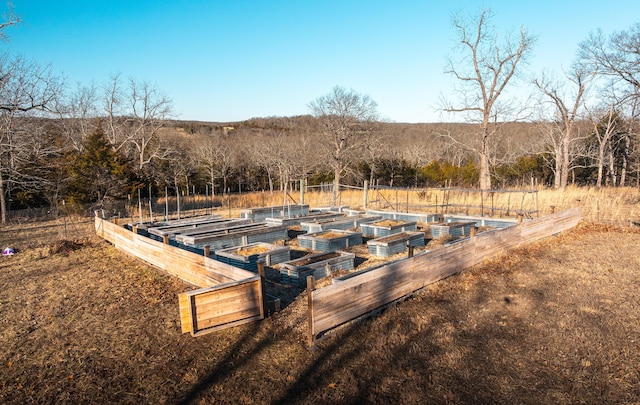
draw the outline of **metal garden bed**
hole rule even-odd
[[[362,235],[365,237],[374,237],[374,238],[387,236],[398,233],[409,231],[417,231],[417,225],[415,221],[409,221],[386,219],[385,220],[369,223],[363,223],[361,226]]]
[[[362,244],[362,233],[353,231],[343,230],[330,230],[316,233],[299,235],[297,238],[300,247],[316,251],[325,252],[331,252]]]
[[[317,280],[326,277],[333,272],[339,270],[350,270],[354,268],[355,253],[341,252],[337,251],[310,255],[296,260],[285,262],[280,264],[280,268],[281,282],[295,285],[299,287],[305,287],[307,276],[312,275]]]
[[[437,224],[433,224],[430,226],[431,232],[431,236],[434,238],[443,237],[441,236],[461,237],[470,236],[471,228],[475,227],[477,223],[467,221],[465,222],[461,221],[459,222],[446,222]]]
[[[257,263],[262,260],[266,265],[270,266],[290,260],[290,247],[261,242],[230,248],[215,250],[215,259],[222,262],[241,268],[252,271],[257,271]]]
[[[408,250],[408,246],[417,247],[421,247],[425,246],[424,232],[402,232],[399,233],[367,241],[367,243],[369,254],[382,257],[388,257]]]

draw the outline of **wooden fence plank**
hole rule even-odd
[[[310,342],[314,341],[316,335],[392,302],[425,286],[457,273],[465,268],[479,263],[501,252],[535,240],[553,235],[573,227],[580,221],[580,210],[575,208],[512,226],[504,229],[486,233],[428,252],[369,271],[311,292],[309,305],[314,310],[309,312]]]
[[[263,295],[260,276],[248,271],[190,252],[163,243],[129,231],[121,227],[96,217],[95,222],[96,233],[125,253],[143,260],[189,283],[204,288],[179,294],[178,301],[182,333],[190,332],[194,336],[264,318]]]

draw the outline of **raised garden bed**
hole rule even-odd
[[[387,236],[398,233],[409,231],[416,231],[417,226],[415,221],[409,221],[389,219],[386,219],[371,223],[365,223],[361,224],[362,235],[366,237],[373,237],[375,238]]]
[[[517,224],[517,220],[511,219],[501,218],[479,217],[459,215],[445,215],[444,222],[473,222],[476,227],[486,227],[498,229],[503,229]]]
[[[362,233],[353,231],[341,230],[330,230],[321,232],[303,235],[299,235],[297,238],[300,247],[322,252],[331,252],[362,244]]]
[[[302,222],[322,221],[335,219],[344,217],[344,214],[336,212],[323,212],[319,213],[313,213],[308,215],[288,218],[289,217],[269,217],[264,220],[269,224],[278,225],[282,225],[291,226],[298,225]]]
[[[170,225],[172,226],[160,225],[147,228],[151,238],[157,240],[162,241],[164,236],[168,236],[171,238],[178,234],[187,235],[197,234],[240,225],[245,225],[250,223],[250,220],[246,219],[221,219],[217,218],[206,222],[201,222],[190,224]]]
[[[264,261],[265,265],[270,266],[290,260],[290,247],[261,242],[255,243],[237,247],[215,250],[215,259],[222,262],[247,270],[253,271],[257,271],[257,262]]]
[[[360,227],[362,223],[366,223],[375,221],[381,219],[381,217],[368,217],[363,216],[359,217],[350,217],[323,221],[311,222],[301,222],[300,224],[302,231],[309,233],[316,233],[332,229],[337,230],[343,230],[356,229]]]
[[[309,205],[297,205],[290,205],[266,207],[244,209],[240,210],[241,218],[247,218],[257,222],[258,221],[263,221],[267,218],[284,217],[295,217],[309,215]]]
[[[261,224],[252,224],[241,229],[227,230],[222,230],[211,233],[195,236],[176,235],[176,239],[187,247],[193,247],[202,248],[208,245],[212,251],[222,249],[250,244],[259,242],[272,243],[278,240],[288,239],[287,226],[268,226],[263,223]]]
[[[459,237],[470,236],[471,228],[475,227],[476,222],[462,221],[457,222],[448,222],[436,224],[433,224],[430,226],[432,238],[436,238],[444,236]]]
[[[424,234],[423,232],[402,232],[399,233],[367,241],[369,254],[382,257],[389,257],[407,250],[408,246],[421,247],[425,245]]]
[[[281,282],[295,285],[299,287],[306,287],[306,276],[313,275],[316,280],[326,277],[333,272],[339,270],[350,270],[354,268],[354,264],[355,254],[346,252],[328,252],[326,253],[313,254],[296,260],[285,262],[280,264],[280,268]]]
[[[367,215],[379,215],[385,218],[405,221],[409,221],[425,223],[437,223],[442,221],[441,214],[437,213],[411,213],[399,212],[387,211],[371,210],[367,210]]]

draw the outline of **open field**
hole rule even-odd
[[[195,338],[180,333],[177,294],[190,288],[186,284],[121,253],[92,234],[93,221],[67,219],[66,226],[61,221],[0,228],[0,246],[16,246],[18,255],[0,258],[0,403],[363,403],[640,403],[640,277],[640,231],[633,227],[624,228],[588,223],[571,231],[496,258],[429,287],[372,318],[348,324],[320,340],[315,350],[309,350],[305,342],[304,293],[272,319]]]

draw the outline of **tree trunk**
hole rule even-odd
[[[1,222],[2,224],[6,224],[7,220],[7,208],[4,190],[4,184],[2,176],[0,174],[0,204]]]
[[[626,176],[628,165],[628,153],[630,149],[630,136],[626,133],[624,140],[624,144],[622,156],[622,163],[620,179],[620,187],[624,187],[626,183]]]
[[[560,189],[564,190],[568,184],[569,168],[569,164],[570,160],[569,157],[570,135],[569,130],[562,140],[561,149],[562,156],[561,157],[562,161],[561,166]]]
[[[604,164],[604,148],[602,144],[599,147],[598,152],[597,173],[597,178],[596,187],[600,188],[602,185],[603,174]]]
[[[617,178],[615,168],[615,160],[613,150],[611,144],[612,143],[609,143],[608,152],[609,167],[609,171],[610,183],[612,187],[616,187],[617,185]]]
[[[332,206],[337,206],[337,201],[340,187],[341,171],[339,168],[335,168],[334,171],[334,182],[333,193]]]
[[[491,180],[489,162],[489,145],[488,122],[488,117],[485,117],[482,130],[483,131],[482,142],[482,149],[480,153],[480,190],[486,191],[491,189]]]

